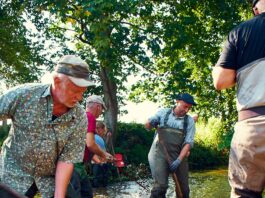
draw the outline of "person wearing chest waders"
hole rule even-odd
[[[217,90],[220,90],[232,87],[237,84],[237,101],[238,121],[235,126],[230,150],[229,163],[229,181],[231,188],[231,198],[239,197],[256,198],[261,198],[265,185],[265,96],[265,79],[264,75],[265,71],[265,0],[254,0],[252,3],[252,10],[255,16],[251,19],[242,23],[233,29],[229,34],[220,57],[216,65],[213,70],[213,75],[214,85]]]
[[[179,185],[181,197],[188,198],[189,196],[188,171],[188,165],[187,156],[194,143],[195,126],[194,119],[187,114],[193,105],[196,105],[192,96],[187,93],[185,93],[178,95],[175,108],[164,108],[158,111],[153,117],[149,118],[145,126],[149,130],[152,128],[157,128],[157,134],[155,137],[148,155],[148,158],[154,183],[151,192],[151,198],[165,198],[166,193],[168,186],[168,178],[170,173],[177,176],[176,185]]]

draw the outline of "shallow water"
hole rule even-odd
[[[191,191],[190,198],[229,198],[230,188],[227,179],[227,169],[218,169],[214,170],[195,172],[191,172],[189,178],[190,187]],[[144,188],[135,182],[123,182],[117,183],[110,185],[106,188],[102,188],[94,189],[95,198],[146,198],[150,196],[151,185],[152,179],[147,179],[149,180],[140,181],[139,180],[140,184],[144,186]],[[174,182],[170,177],[169,184],[169,188],[167,194],[167,198],[175,197]]]

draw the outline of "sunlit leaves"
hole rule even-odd
[[[128,97],[128,92],[121,93],[126,90],[125,83],[128,76],[140,72],[143,78],[134,85],[130,98],[139,101],[149,99],[170,106],[179,92],[188,92],[194,95],[199,105],[196,109],[204,117],[216,116],[226,120],[233,121],[235,117],[234,100],[234,90],[230,89],[221,93],[215,91],[212,84],[211,69],[218,59],[220,48],[228,32],[237,24],[251,16],[250,6],[245,1],[239,0],[210,0],[206,1],[188,0],[175,1],[171,0],[160,1],[130,0],[99,0],[75,1],[65,0],[55,1],[49,0],[43,1],[37,0],[35,1],[24,1],[19,4],[14,4],[16,9],[9,9],[12,17],[8,19],[14,27],[5,26],[15,30],[10,35],[3,33],[7,46],[13,46],[8,41],[16,41],[15,38],[19,39],[21,51],[15,50],[14,45],[9,51],[14,55],[8,61],[18,59],[26,62],[22,57],[28,60],[32,53],[28,48],[24,49],[21,45],[31,47],[38,46],[38,50],[46,46],[44,39],[52,41],[60,46],[60,53],[75,53],[83,57],[88,62],[94,77],[103,87],[105,93],[110,93],[119,99]],[[36,26],[39,45],[35,42],[28,44],[28,40],[22,37],[26,34],[26,29],[18,25],[14,13],[24,13]],[[3,72],[12,74],[9,68],[1,67]],[[6,50],[1,53],[6,55],[2,57],[11,57]],[[30,67],[22,71],[29,76]],[[35,69],[35,59],[31,66]],[[55,56],[58,54],[53,52],[51,56]],[[106,88],[113,89],[113,93]],[[20,71],[21,63],[17,71]]]
[[[0,16],[0,25],[1,23],[0,32],[1,37],[0,42],[0,78],[5,80],[9,87],[19,83],[36,81],[41,73],[38,66],[43,63],[44,59],[39,56],[39,53],[43,46],[39,43],[31,40],[30,38],[32,34],[28,32],[26,27],[24,25],[26,21],[22,14],[24,9],[19,2],[13,1],[9,3],[4,3],[1,5]]]
[[[156,101],[160,101],[160,104],[169,105],[173,105],[173,100],[178,93],[183,92],[188,92],[194,95],[199,105],[193,110],[201,113],[199,114],[205,118],[213,116],[219,117],[224,121],[228,123],[234,122],[236,118],[235,101],[235,95],[234,88],[220,93],[215,90],[212,83],[211,71],[219,56],[220,52],[220,47],[229,31],[243,20],[250,16],[251,11],[248,3],[240,0],[219,0],[199,1],[183,0],[179,2],[175,1],[163,1],[163,4],[157,5],[155,15],[149,16],[149,21],[156,21],[160,28],[159,32],[162,45],[162,53],[155,63],[153,73],[148,72],[144,76],[146,80],[133,86],[133,91],[131,97],[137,101],[147,99]],[[169,102],[164,102],[166,97]]]

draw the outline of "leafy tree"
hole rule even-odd
[[[247,1],[235,0],[211,0],[207,1],[185,0],[180,1],[164,1],[158,10],[153,20],[160,25],[163,44],[163,48],[160,57],[155,62],[155,69],[153,73],[146,72],[142,74],[146,80],[137,83],[133,88],[131,95],[136,101],[142,98],[152,100],[156,102],[159,101],[168,104],[176,98],[176,95],[182,92],[188,92],[194,95],[199,105],[195,108],[200,112],[200,116],[206,118],[213,116],[221,118],[225,125],[225,131],[230,130],[231,124],[236,120],[235,101],[235,97],[234,88],[220,92],[215,91],[213,86],[211,74],[212,66],[214,66],[219,56],[222,43],[230,30],[243,20],[251,17],[251,7]]]
[[[23,10],[21,6],[19,1],[11,1],[10,3],[2,2],[0,6],[0,33],[1,37],[0,42],[0,79],[4,80],[8,87],[16,84],[25,82],[36,81],[41,73],[41,69],[37,66],[45,63],[45,59],[41,57],[39,53],[43,47],[39,41],[30,39],[36,36],[32,34],[26,29],[24,24],[27,22],[23,14]]]
[[[99,93],[102,89],[105,100],[109,108],[105,115],[108,127],[115,132],[117,123],[118,103],[122,104],[122,100],[124,96],[123,91],[127,94],[124,83],[129,75],[141,72],[145,80],[137,82],[130,97],[138,101],[148,99],[166,104],[180,92],[186,91],[196,96],[201,116],[207,118],[211,116],[219,117],[229,125],[236,119],[234,108],[234,88],[220,93],[213,90],[211,74],[211,68],[217,60],[221,44],[229,31],[242,20],[251,17],[247,1],[237,0],[211,0],[207,1],[185,0],[174,1],[170,0],[160,1],[148,1],[142,0],[134,1],[128,0],[118,1],[108,0],[78,1],[63,0],[57,1],[45,0],[47,1],[38,0],[34,1],[11,1],[6,8],[17,11],[20,24],[24,16],[34,24],[39,33],[39,37],[57,42],[61,48],[61,53],[75,52],[84,58],[88,62],[93,74],[92,78],[100,83],[99,87],[93,91]],[[17,28],[24,34],[23,28]],[[52,65],[47,64],[51,70]],[[15,7],[8,7],[10,5]]]
[[[150,57],[159,53],[160,48],[159,44],[160,40],[156,32],[156,24],[152,23],[146,24],[142,19],[147,18],[155,12],[153,3],[146,1],[133,1],[129,0],[119,1],[106,0],[78,1],[63,0],[61,1],[44,1],[24,2],[24,6],[29,19],[33,22],[38,30],[43,32],[47,38],[57,38],[61,41],[70,42],[75,46],[71,49],[85,58],[94,74],[93,78],[99,81],[101,86],[94,91],[96,92],[103,88],[104,97],[108,107],[105,116],[108,126],[112,131],[116,131],[118,108],[118,102],[122,100],[121,92],[126,90],[124,84],[128,75],[138,72],[142,67],[148,70],[151,63]]]

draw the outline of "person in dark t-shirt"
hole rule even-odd
[[[235,126],[235,130],[231,144],[229,163],[229,182],[231,186],[231,198],[238,197],[250,197],[261,198],[265,183],[265,173],[264,169],[265,165],[265,88],[265,80],[264,76],[265,70],[265,0],[254,0],[252,6],[255,17],[247,21],[242,23],[231,31],[228,36],[227,40],[220,57],[216,65],[213,70],[213,75],[214,85],[217,90],[220,90],[232,87],[237,84],[237,101],[238,121]]]

